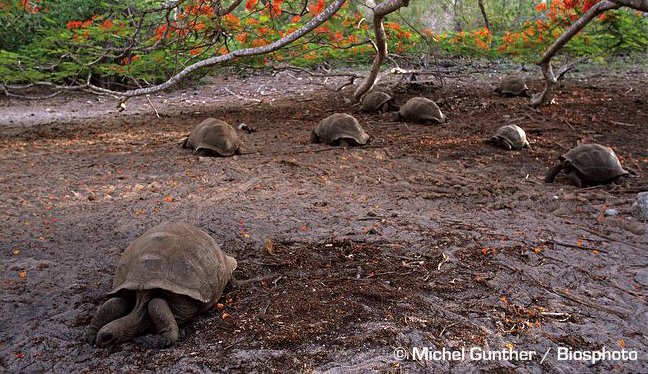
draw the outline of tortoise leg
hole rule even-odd
[[[168,302],[161,298],[155,298],[148,303],[148,313],[156,329],[156,334],[151,334],[135,338],[135,342],[149,348],[166,348],[171,346],[178,340],[179,332],[178,324]]]
[[[339,146],[344,147],[350,147],[351,145],[349,140],[347,139],[340,139],[339,144]]]
[[[99,330],[105,325],[128,314],[133,307],[133,303],[127,299],[122,297],[115,297],[110,299],[101,305],[92,319],[84,334],[83,339],[91,345],[95,343],[96,337]]]
[[[182,147],[183,149],[190,148],[186,145],[188,144],[189,137],[188,137],[184,139],[182,143]]]
[[[126,315],[110,322],[105,325],[98,331],[95,343],[98,347],[108,347],[130,340],[134,337],[146,331],[150,328],[150,320],[146,311],[148,302],[151,298],[151,293],[148,291],[138,291],[136,294],[135,304],[131,311]]]
[[[562,162],[561,162],[557,164],[551,169],[550,170],[545,177],[545,182],[549,183],[553,183],[554,180],[558,173],[562,170],[563,166]]]
[[[579,188],[583,187],[583,181],[579,175],[578,174],[576,170],[573,170],[568,173],[567,172],[567,177],[572,181],[575,186]]]

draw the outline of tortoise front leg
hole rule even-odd
[[[148,313],[156,329],[156,334],[150,334],[138,337],[134,339],[135,342],[150,348],[166,348],[171,346],[178,340],[179,330],[178,325],[166,299],[157,298],[150,301],[148,305]]]
[[[567,175],[567,176],[573,183],[576,187],[581,188],[583,185],[583,181],[576,170],[571,170]]]
[[[549,183],[553,183],[554,180],[558,173],[562,170],[563,166],[562,162],[560,162],[551,169],[550,170],[545,177],[545,182]]]
[[[98,331],[105,325],[128,314],[133,307],[133,302],[123,297],[112,297],[103,304],[100,307],[92,319],[84,334],[83,339],[90,344],[94,344],[95,342]]]

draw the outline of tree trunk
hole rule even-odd
[[[453,6],[455,27],[455,31],[457,32],[461,32],[462,30],[460,19],[461,0],[454,0],[454,4]]]
[[[489,30],[491,30],[491,26],[483,3],[483,0],[478,0],[478,4],[483,18],[484,20],[485,27]]]

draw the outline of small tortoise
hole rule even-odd
[[[366,113],[385,112],[397,110],[400,108],[396,105],[392,96],[387,93],[380,91],[372,91],[363,96],[361,103],[361,110]]]
[[[485,141],[487,143],[508,150],[515,150],[529,147],[529,143],[527,140],[525,131],[517,125],[505,125],[498,128],[493,136]]]
[[[241,143],[234,128],[225,122],[214,118],[208,118],[196,126],[182,144],[182,148],[187,148],[194,149],[196,153],[202,156],[231,156],[235,154],[241,154],[240,147]]]
[[[311,143],[325,143],[331,145],[353,146],[358,145],[364,145],[370,141],[370,137],[361,127],[356,118],[348,114],[342,113],[335,113],[320,121],[311,134]]]
[[[559,172],[563,169],[568,178],[578,187],[586,185],[593,185],[613,182],[617,178],[628,175],[630,173],[623,169],[617,157],[612,149],[598,144],[583,144],[575,147],[559,157],[559,163],[552,168],[547,174],[545,178],[545,182],[552,183]]]
[[[515,75],[511,75],[506,77],[501,80],[498,87],[493,91],[505,96],[523,96],[527,97],[529,96],[527,92],[529,89],[525,82],[523,78]]]
[[[418,122],[426,124],[444,123],[447,119],[435,102],[429,99],[422,97],[415,97],[408,100],[393,117],[394,120],[399,121],[405,120],[406,121]]]
[[[108,294],[112,297],[100,307],[86,330],[85,337],[89,343],[102,347],[116,345],[132,339],[145,346],[158,348],[169,347],[177,341],[179,332],[178,324],[182,324],[214,306],[230,279],[237,264],[235,259],[225,254],[208,234],[193,226],[185,223],[165,223],[152,228],[130,244],[123,253],[113,281],[113,290]],[[150,335],[139,336],[146,333]]]

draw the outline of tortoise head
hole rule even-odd
[[[310,142],[313,143],[320,143],[321,141],[317,133],[314,128],[314,130],[312,130],[310,137]]]
[[[511,142],[507,139],[503,137],[498,135],[495,135],[485,141],[485,143],[493,145],[497,147],[503,148],[507,150],[511,150],[513,147]]]

